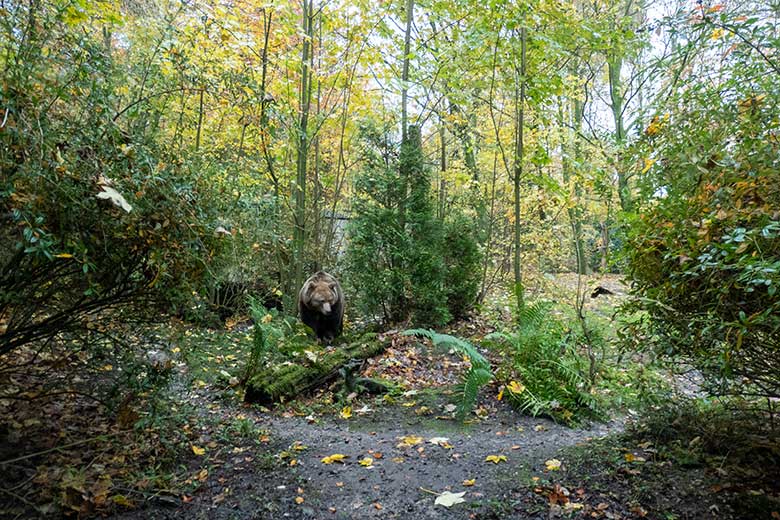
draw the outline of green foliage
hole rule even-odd
[[[737,45],[741,51],[725,53],[718,81],[712,81],[712,74],[694,75],[662,106],[632,150],[631,160],[637,165],[641,193],[636,215],[629,216],[625,252],[636,298],[629,308],[647,311],[647,345],[660,354],[692,363],[706,375],[712,393],[744,393],[780,397],[780,382],[775,371],[780,361],[780,217],[776,211],[780,204],[780,144],[777,138],[780,104],[777,60],[753,51],[778,41],[759,19],[732,19],[724,13],[716,22],[751,40],[751,47]],[[704,48],[719,45],[712,24],[703,23],[688,29]]]
[[[72,25],[68,11],[34,3],[4,11],[0,31],[5,78],[0,87],[3,128],[0,135],[0,317],[8,325],[0,335],[0,353],[54,333],[82,328],[84,319],[103,310],[138,303],[137,311],[152,310],[152,303],[168,300],[172,293],[203,274],[203,258],[221,247],[208,228],[209,216],[203,209],[197,174],[161,143],[161,123],[140,110],[127,110],[118,121],[116,90],[127,80],[126,71],[117,64],[96,32]],[[108,29],[114,22],[96,17]],[[38,29],[27,27],[34,19]],[[22,38],[20,30],[32,31]]]
[[[470,364],[470,370],[463,376],[463,380],[458,389],[460,396],[457,411],[457,415],[462,421],[476,404],[479,390],[494,380],[489,361],[472,345],[463,339],[447,334],[441,334],[431,330],[423,329],[409,329],[402,334],[427,338],[431,341],[434,347],[444,351],[452,350],[461,355],[468,357]]]
[[[601,417],[603,413],[596,399],[592,393],[587,379],[588,359],[577,350],[578,338],[573,331],[564,329],[564,325],[549,313],[549,305],[543,302],[537,302],[522,309],[518,329],[511,334],[495,333],[485,338],[504,355],[505,363],[498,371],[498,379],[509,382],[517,382],[523,390],[516,392],[505,390],[504,396],[522,411],[534,416],[547,416],[567,424],[579,424],[583,419]]]
[[[477,228],[475,222],[462,213],[456,213],[444,222],[444,244],[443,253],[447,276],[449,281],[446,285],[447,297],[447,307],[454,318],[462,318],[475,304],[481,281],[481,271],[482,254],[476,240]]]
[[[357,199],[354,205],[356,216],[350,224],[347,257],[351,293],[355,295],[358,308],[368,316],[381,316],[384,321],[399,322],[410,318],[416,325],[442,325],[455,316],[462,316],[474,303],[480,279],[479,261],[480,257],[473,228],[464,217],[456,216],[446,224],[435,217],[430,198],[430,182],[423,160],[419,129],[411,126],[408,142],[402,143],[397,163],[393,156],[394,150],[386,145],[381,132],[367,127],[363,133],[364,143],[365,169],[356,182]]]

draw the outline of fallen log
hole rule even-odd
[[[301,359],[294,363],[283,364],[260,370],[248,380],[245,390],[244,401],[250,403],[269,405],[291,399],[310,392],[330,382],[339,376],[339,370],[352,360],[364,360],[382,353],[387,346],[385,341],[372,337],[338,347],[333,352],[320,352],[315,362],[308,359]]]

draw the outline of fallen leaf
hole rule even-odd
[[[435,501],[435,505],[440,505],[448,508],[456,504],[465,502],[465,499],[462,498],[466,492],[452,493],[448,491],[445,491],[437,497]]]
[[[476,479],[467,479],[462,482],[462,484],[463,486],[468,487],[474,486],[475,482]]]
[[[368,467],[372,467],[373,463],[373,459],[370,457],[366,457],[358,461],[361,466]]]
[[[525,389],[525,386],[521,384],[516,381],[511,381],[507,386],[506,388],[513,394],[518,394],[522,393]]]
[[[341,410],[340,415],[343,419],[348,419],[352,417],[352,410],[351,406],[346,406]]]
[[[410,447],[419,444],[423,441],[423,437],[410,435],[411,436],[406,436],[396,438],[401,441],[397,446],[398,448],[405,447]]]
[[[295,502],[298,504],[302,504],[304,502],[304,498],[300,496],[298,496],[295,498]]]
[[[560,470],[562,462],[557,459],[550,459],[545,462],[545,463],[547,470],[551,471],[555,471]]]
[[[324,457],[321,461],[322,463],[327,464],[331,464],[334,462],[343,462],[343,459],[347,457],[347,455],[337,453],[329,456]]]
[[[506,456],[504,455],[489,455],[485,458],[485,462],[492,462],[495,464],[497,464],[501,462],[506,462],[507,460]]]
[[[429,438],[428,442],[435,445],[438,445],[442,447],[447,449],[451,449],[453,447],[452,446],[449,442],[449,438],[443,437],[434,437],[430,439]]]
[[[193,453],[196,455],[200,456],[205,454],[205,448],[197,447],[199,446],[192,445],[191,448]]]

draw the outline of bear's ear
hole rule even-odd
[[[337,282],[330,282],[329,285],[330,290],[334,292],[335,293],[337,293]]]

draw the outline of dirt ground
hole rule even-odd
[[[522,415],[498,399],[495,385],[484,388],[475,412],[465,424],[453,418],[454,389],[465,364],[460,356],[428,349],[423,343],[389,330],[394,336],[385,354],[367,362],[362,374],[387,379],[408,391],[391,399],[361,396],[351,403],[351,413],[339,414],[340,406],[332,403],[339,383],[301,401],[283,404],[272,410],[241,404],[234,389],[198,380],[189,364],[176,363],[193,384],[172,383],[170,407],[194,412],[194,416],[167,431],[179,440],[167,449],[176,454],[176,468],[156,464],[156,441],[151,438],[145,451],[116,446],[78,443],[116,428],[114,424],[100,425],[95,402],[59,401],[43,411],[74,405],[51,422],[45,417],[19,417],[19,425],[0,431],[0,459],[8,461],[20,453],[42,454],[8,466],[19,475],[0,474],[0,518],[51,518],[66,509],[46,508],[45,501],[79,505],[82,499],[103,507],[85,514],[124,519],[451,519],[646,518],[672,520],[708,518],[733,519],[780,518],[779,487],[761,479],[778,471],[730,473],[725,459],[703,462],[662,456],[662,447],[623,433],[629,418],[614,410],[612,421],[572,429],[549,420]],[[608,317],[623,289],[617,277],[591,281],[617,293],[588,302],[591,312]],[[491,332],[491,321],[481,316],[455,325],[453,334],[475,338]],[[61,496],[35,497],[38,491],[64,477],[50,473],[45,468],[67,465],[65,478],[71,478]],[[461,494],[462,502],[446,507],[435,503],[440,494]],[[211,371],[217,361],[235,357],[217,348],[207,359]],[[112,463],[115,467],[113,490],[101,488],[102,479]],[[577,283],[573,276],[552,292],[567,295]],[[76,481],[66,473],[75,467],[95,482]],[[169,490],[153,477],[168,473],[176,475]],[[132,479],[121,471],[123,465],[143,470]],[[67,451],[60,448],[66,439],[78,441]],[[226,333],[230,338],[247,332],[240,327]],[[488,311],[500,316],[503,303]],[[684,445],[681,450],[686,454],[697,447]],[[27,435],[36,426],[43,434]]]
[[[620,431],[621,423],[600,424],[587,429],[570,429],[547,420],[520,416],[500,402],[491,410],[489,419],[464,426],[454,421],[417,416],[408,408],[393,406],[354,415],[350,420],[327,418],[313,423],[305,418],[259,413],[250,409],[237,411],[268,433],[269,443],[259,449],[246,444],[225,448],[214,460],[208,478],[188,503],[169,509],[153,505],[124,515],[119,518],[304,518],[308,519],[331,518],[474,518],[483,513],[492,515],[495,505],[505,499],[505,492],[520,483],[526,490],[525,503],[512,513],[511,518],[546,518],[549,507],[527,486],[549,474],[545,464],[563,448]],[[448,508],[435,505],[436,493],[465,491],[464,502]],[[344,461],[325,464],[321,459],[334,454],[346,455]],[[485,461],[488,455],[504,456],[507,460],[494,463]],[[419,444],[405,445],[402,440],[419,436]],[[447,448],[429,441],[444,437]],[[291,454],[278,465],[279,454],[286,451]],[[359,460],[371,458],[371,467],[361,466]]]

